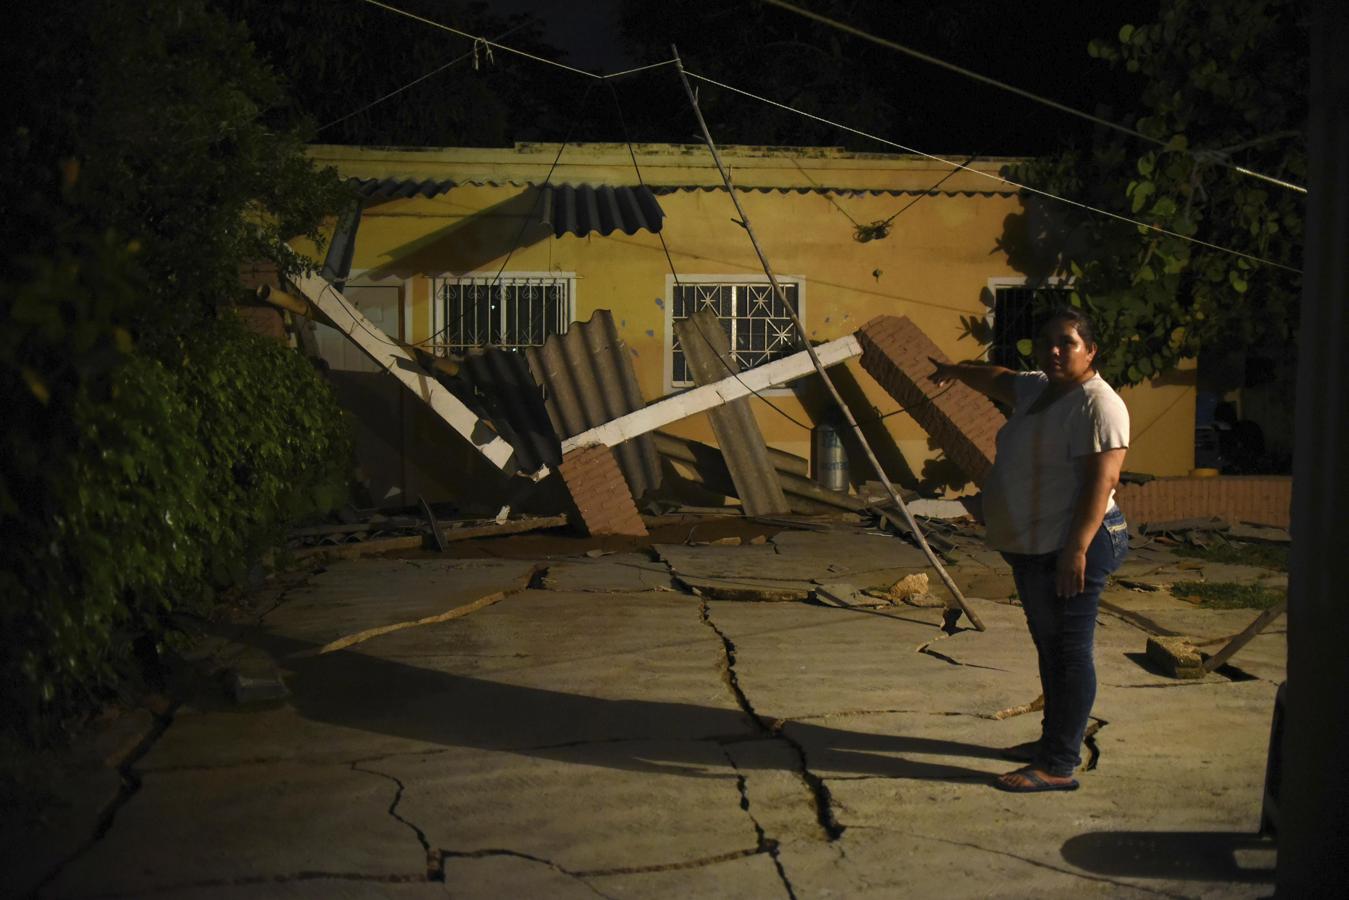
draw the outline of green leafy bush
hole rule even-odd
[[[298,353],[245,331],[229,311],[240,293],[239,268],[258,259],[273,259],[289,274],[305,266],[286,243],[298,234],[317,239],[322,222],[346,201],[334,173],[316,171],[304,155],[304,138],[276,75],[255,56],[245,30],[199,0],[73,0],[64,4],[22,4],[15,10],[7,48],[13,75],[0,134],[0,246],[7,276],[0,280],[0,402],[6,413],[0,456],[0,718],[29,739],[46,737],[157,651],[177,611],[203,609],[216,590],[247,573],[290,520],[343,498],[351,452],[343,418],[324,382]]]
[[[112,372],[105,395],[84,388],[73,400],[73,444],[33,468],[41,489],[25,493],[45,507],[46,516],[26,519],[21,542],[7,542],[0,619],[7,701],[6,721],[38,724],[47,712],[72,710],[128,668],[131,639],[157,645],[171,628],[170,612],[203,612],[216,589],[239,581],[277,539],[286,522],[339,504],[346,495],[350,441],[344,415],[311,365],[294,351],[244,330],[238,323],[224,318],[182,342],[182,356],[174,366],[138,353]]]

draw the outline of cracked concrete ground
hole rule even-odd
[[[722,601],[679,592],[653,557],[624,554],[612,559],[343,561],[310,579],[233,640],[278,667],[291,694],[286,700],[240,706],[208,690],[178,709],[170,726],[130,768],[131,787],[92,840],[39,889],[42,897],[526,897],[1262,896],[1271,892],[1273,852],[1256,838],[1270,718],[1284,657],[1280,623],[1235,657],[1236,676],[1176,683],[1140,661],[1148,629],[1217,637],[1238,630],[1253,614],[1208,612],[1157,594],[1111,593],[1123,614],[1102,613],[1097,642],[1100,687],[1089,771],[1078,792],[1018,797],[991,789],[991,776],[1010,768],[996,750],[1035,737],[1036,714],[995,720],[994,712],[1031,701],[1039,691],[1032,648],[997,559],[967,559],[952,568],[958,584],[978,583],[989,600],[971,599],[989,630],[942,633],[939,608],[844,609],[807,603]],[[792,563],[759,574],[768,579],[864,559],[877,537],[861,534],[850,558],[847,534],[820,542],[794,537],[777,547]],[[320,657],[306,653],[346,634],[440,614],[492,592],[515,590],[538,562],[555,570],[469,616],[390,632]]]

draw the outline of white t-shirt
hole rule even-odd
[[[1012,415],[997,435],[995,461],[983,489],[983,508],[987,529],[987,544],[998,551],[1028,554],[1056,552],[1065,545],[1081,483],[1078,457],[1129,446],[1129,415],[1123,400],[1098,374],[1031,416],[1026,413],[1050,383],[1043,372],[1019,373],[1014,381],[1015,402]]]

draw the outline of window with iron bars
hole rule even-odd
[[[487,346],[515,349],[542,345],[549,335],[565,333],[573,319],[574,275],[527,275],[515,274],[501,276],[468,276],[437,279],[434,284],[434,350],[439,356]]]
[[[1036,315],[1036,309],[1051,309],[1067,304],[1070,288],[1063,286],[1044,286],[1009,285],[995,287],[994,296],[992,341],[988,351],[988,361],[1018,371],[1029,371],[1037,368],[1032,347],[1039,321]]]
[[[742,371],[797,352],[800,348],[799,336],[789,313],[768,282],[683,281],[672,286],[671,318],[674,322],[684,319],[703,309],[713,309],[726,331],[733,356]],[[672,387],[686,387],[694,383],[677,336],[672,330]],[[778,279],[786,300],[793,310],[800,312],[800,283],[793,281]]]

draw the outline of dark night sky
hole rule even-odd
[[[621,42],[617,23],[620,0],[550,0],[487,0],[486,5],[492,11],[501,14],[529,13],[544,24],[544,38],[552,44],[568,53],[565,62],[576,67],[607,72],[617,71],[630,65]]]
[[[964,2],[951,5],[961,19],[962,38],[951,46],[936,46],[917,24],[909,35],[877,28],[877,34],[972,70],[1091,113],[1119,93],[1120,76],[1087,55],[1086,45],[1091,38],[1114,38],[1122,24],[1154,20],[1158,0],[1043,0],[1027,4]],[[1046,152],[1059,144],[1059,131],[1088,128],[1077,119],[897,53],[883,50],[886,70],[860,72],[858,77],[893,85],[891,99],[914,110],[921,126],[905,134],[888,134],[931,152],[1000,155]],[[566,53],[566,63],[606,73],[659,60],[629,58],[618,31],[619,0],[487,0],[487,7],[497,13],[529,13],[543,23],[544,39]],[[847,51],[859,46],[860,39],[839,33],[780,9],[768,9],[767,14],[798,25],[822,43],[837,39]],[[869,30],[867,2],[859,2],[850,23]],[[724,9],[749,0],[709,0],[709,9]],[[742,83],[739,87],[773,93],[766,85]],[[810,9],[812,0],[798,0],[799,4]],[[695,48],[681,46],[686,56]]]

